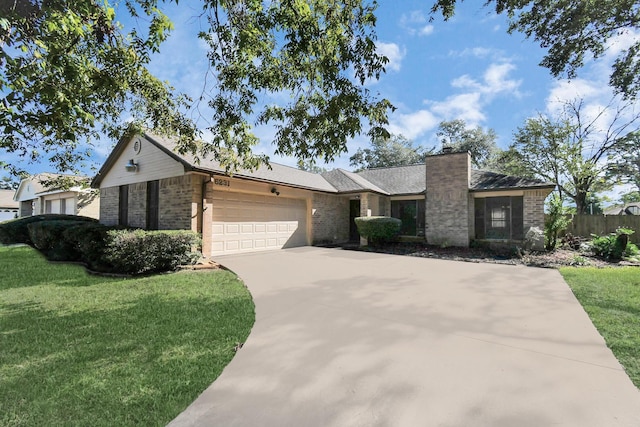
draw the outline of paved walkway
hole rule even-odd
[[[557,271],[516,266],[467,263],[307,247],[264,253],[221,257],[217,260],[241,276],[254,296],[257,320],[248,340],[216,382],[169,425],[173,426],[264,426],[268,427],[423,426],[577,426],[640,426],[640,393],[633,385]]]

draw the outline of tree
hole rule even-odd
[[[320,174],[327,171],[327,169],[323,167],[317,165],[315,159],[310,159],[308,160],[299,160],[298,163],[298,169],[309,172]]]
[[[377,138],[372,141],[371,148],[359,148],[355,154],[350,157],[350,165],[358,170],[374,168],[397,166],[410,165],[424,162],[426,155],[430,154],[433,150],[427,150],[420,146],[415,147],[412,141],[401,135],[392,135],[388,138]]]
[[[609,173],[610,178],[615,179],[619,179],[625,182],[635,184],[636,188],[640,191],[640,132],[632,132],[623,140],[616,147],[610,158],[611,163]]]
[[[578,69],[583,66],[585,59],[591,56],[596,59],[604,55],[607,50],[608,42],[615,36],[632,33],[640,28],[640,16],[636,0],[610,0],[588,1],[564,0],[488,0],[485,4],[492,4],[498,14],[505,13],[510,19],[509,33],[518,31],[539,42],[541,47],[549,49],[540,64],[549,69],[553,76],[557,77],[565,73],[568,78],[576,77]],[[629,48],[621,50],[612,67],[609,84],[618,92],[630,98],[634,98],[640,89],[640,41],[636,37],[634,42]],[[433,15],[441,12],[446,21],[455,14],[455,7],[459,0],[436,0],[431,9]]]
[[[462,152],[467,151],[470,153],[472,164],[479,168],[484,168],[490,165],[498,150],[496,143],[497,136],[494,130],[490,129],[486,132],[479,126],[469,129],[464,121],[458,119],[450,121],[442,121],[436,134],[439,138],[443,147],[447,146],[452,148],[453,150]]]
[[[134,132],[145,126],[165,135],[179,137],[178,150],[202,157],[214,157],[230,170],[255,167],[268,158],[253,155],[251,149],[257,141],[251,126],[272,123],[277,129],[275,140],[277,154],[294,156],[304,160],[321,157],[329,161],[347,150],[346,140],[366,131],[372,138],[389,136],[384,129],[391,104],[386,100],[379,100],[365,87],[365,83],[380,76],[388,59],[377,53],[375,44],[376,2],[321,0],[254,1],[202,0],[202,18],[207,20],[209,28],[198,35],[211,46],[208,55],[215,88],[205,88],[195,103],[207,102],[214,112],[207,128],[212,136],[208,141],[198,141],[200,134],[194,122],[188,119],[185,109],[194,104],[151,75],[147,68],[151,53],[157,52],[173,26],[162,12],[160,0],[125,0],[123,9],[139,22],[148,21],[147,29],[125,31],[119,24],[111,1],[78,0],[60,1],[27,0],[0,3],[0,129],[0,148],[36,161],[46,155],[64,171],[88,154],[79,150],[82,140],[105,133],[117,139],[126,127],[127,132]],[[268,94],[290,95],[287,105],[265,104]],[[123,119],[129,116],[129,106],[134,122],[126,123]]]
[[[16,2],[0,2],[0,150],[21,155],[28,161],[37,161],[45,157],[62,171],[71,169],[79,160],[90,156],[81,143],[105,133],[112,138],[119,138],[128,125],[121,120],[121,115],[130,110],[134,118],[133,131],[144,123],[155,128],[160,132],[169,131],[193,140],[196,128],[178,111],[185,103],[169,86],[152,76],[146,68],[152,52],[156,52],[171,29],[171,22],[157,9],[154,1],[140,0],[125,2],[132,16],[143,15],[150,19],[147,35],[142,35],[135,31],[124,33],[115,19],[115,10],[106,3],[89,0],[59,1],[28,0]],[[15,176],[18,167],[6,165]]]
[[[19,187],[19,182],[15,181],[10,177],[6,176],[3,176],[0,180],[0,189],[7,190],[15,190]]]
[[[512,146],[505,150],[498,150],[489,168],[492,171],[503,174],[525,178],[534,179],[538,177],[536,173],[530,169],[525,161],[525,156]]]
[[[640,191],[632,191],[621,195],[619,201],[623,204],[627,205],[625,204],[640,202]]]
[[[538,177],[556,184],[561,199],[567,197],[575,203],[577,213],[588,213],[588,201],[592,194],[609,189],[613,183],[605,179],[608,166],[606,162],[607,155],[626,139],[640,117],[639,113],[631,112],[632,106],[629,102],[620,104],[613,110],[614,99],[591,118],[585,116],[583,100],[576,100],[565,103],[559,116],[553,119],[543,115],[529,120],[515,133],[515,140],[510,149],[518,152],[522,163],[521,167]]]

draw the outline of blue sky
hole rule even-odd
[[[578,78],[570,82],[553,78],[547,70],[538,65],[545,52],[532,40],[526,39],[522,33],[507,34],[507,19],[482,6],[484,1],[461,2],[452,21],[445,22],[439,17],[429,22],[430,1],[381,1],[377,14],[378,49],[390,59],[386,74],[378,81],[369,83],[370,89],[391,101],[398,109],[390,118],[389,131],[403,134],[418,144],[430,147],[437,144],[435,133],[438,125],[442,120],[464,119],[468,125],[495,129],[499,146],[506,149],[512,139],[512,135],[527,118],[557,110],[560,101],[583,97],[590,110],[596,111],[610,100],[611,93],[607,85],[610,64],[618,51],[628,45],[634,34],[627,34],[611,42],[609,54],[599,61],[588,63],[580,72]],[[199,0],[181,0],[179,6],[171,5],[165,10],[176,26],[172,35],[152,61],[151,70],[159,77],[170,82],[179,90],[197,98],[201,92],[208,67],[205,44],[197,39],[197,32],[206,28],[206,21],[199,19]],[[271,155],[271,161],[296,166],[296,159],[273,156],[272,128],[263,126],[255,130],[261,141],[256,151]],[[329,169],[337,167],[349,169],[349,157],[359,148],[368,146],[368,140],[363,136],[348,142],[349,151],[331,164],[318,164]],[[116,141],[103,141],[95,148],[94,165],[99,167]],[[205,127],[208,114],[206,105],[200,105],[201,126]],[[47,165],[30,165],[30,172],[39,172]]]

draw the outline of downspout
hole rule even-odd
[[[201,239],[203,247],[201,249],[202,254],[204,255],[205,235],[204,237],[205,225],[205,212],[207,208],[205,203],[206,199],[206,191],[207,185],[213,182],[213,175],[208,175],[208,180],[203,179],[201,191],[201,200],[200,219],[199,217],[200,223],[200,229]]]

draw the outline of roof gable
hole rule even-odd
[[[29,177],[22,179],[14,195],[13,199],[18,202],[23,201],[31,200],[35,198],[43,192],[52,192],[59,191],[58,189],[46,187],[43,183],[58,178],[69,177],[73,178],[86,179],[86,177],[77,177],[73,175],[58,174],[52,173],[40,173]]]
[[[426,164],[422,163],[421,164],[409,165],[384,168],[379,168],[364,170],[357,173],[358,175],[383,189],[389,194],[394,195],[423,194],[426,189]]]
[[[269,167],[263,165],[254,171],[242,170],[233,173],[234,177],[270,182],[276,184],[282,184],[304,189],[319,190],[334,193],[338,191],[320,175],[272,162]],[[143,136],[146,141],[173,161],[180,165],[181,170],[165,171],[166,178],[190,171],[200,172],[210,174],[226,174],[225,170],[220,163],[213,159],[198,159],[189,153],[181,154],[176,151],[177,144],[173,139],[157,135],[146,131]],[[127,150],[131,150],[131,144],[134,138],[121,139],[109,157],[92,183],[93,187],[103,186],[103,180],[115,169],[124,170],[123,164],[131,157],[135,161],[136,157],[132,155],[126,155]],[[134,174],[128,175],[133,178]],[[145,166],[142,162],[141,168]]]

